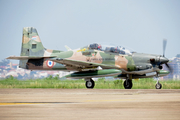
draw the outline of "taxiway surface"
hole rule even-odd
[[[0,120],[15,120],[38,119],[47,120],[51,119],[66,120],[100,120],[120,120],[118,119],[127,120],[146,120],[144,119],[153,120],[180,120],[180,90],[141,90],[132,90],[104,89],[0,89]]]

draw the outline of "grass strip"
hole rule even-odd
[[[7,78],[2,80],[0,80],[0,88],[46,88],[65,89],[86,89],[85,82],[83,79],[75,80],[60,80],[57,78],[49,77],[44,79],[40,79],[32,80],[33,79],[25,80],[19,80],[12,77]],[[95,82],[95,89],[124,89],[123,84],[124,81],[122,80],[109,80],[104,78],[100,78],[96,81]],[[133,85],[132,89],[155,89],[155,87],[156,81],[152,78],[147,78],[145,79],[133,80]],[[180,89],[180,80],[161,80],[160,82],[162,85],[162,89]]]

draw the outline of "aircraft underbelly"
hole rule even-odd
[[[66,76],[68,78],[80,79],[81,78],[86,78],[101,77],[114,76],[122,73],[121,70],[113,69],[107,69],[105,70],[100,70],[94,71],[90,71],[76,72]]]

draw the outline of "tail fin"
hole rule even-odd
[[[45,49],[44,48],[38,34],[36,29],[32,27],[25,27],[24,29],[23,27],[23,32],[22,43],[21,52],[21,56],[34,56],[38,57],[39,56],[43,56],[44,54]]]
[[[57,57],[57,55],[61,52],[63,52],[58,50],[53,50],[44,48],[38,34],[36,29],[32,27],[26,27],[24,28],[23,29],[23,35],[22,40],[21,55],[19,56],[11,56],[5,59],[13,59],[20,60],[19,67],[22,68],[28,69],[27,62],[30,60],[37,60],[37,59],[41,61],[39,62],[43,62],[43,60],[41,59],[48,58]]]
[[[23,30],[22,44],[21,51],[21,56],[39,57],[44,55],[45,49],[43,46],[38,34],[36,29],[32,27],[24,27]],[[19,66],[22,68],[26,68],[26,64],[28,60],[20,60]]]

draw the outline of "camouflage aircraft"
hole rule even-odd
[[[73,78],[75,79],[84,78],[86,82],[85,84],[87,88],[94,88],[95,84],[93,78],[112,76],[119,78],[126,79],[123,84],[125,89],[131,89],[133,85],[131,79],[155,77],[153,76],[159,77],[164,76],[170,73],[169,71],[162,70],[162,65],[165,64],[169,69],[168,61],[169,61],[166,57],[159,55],[148,54],[131,52],[123,47],[117,46],[116,47],[110,46],[101,46],[100,44],[94,43],[81,48],[80,49],[72,50],[66,46],[68,49],[68,51],[64,51],[54,50],[44,48],[36,29],[32,27],[24,27],[23,32],[21,54],[20,56],[11,56],[6,59],[15,59],[20,60],[19,67],[22,68],[32,70],[50,70],[71,71],[75,72],[65,77],[69,78]],[[161,89],[162,86],[157,79],[156,89]],[[164,40],[164,47],[163,51],[165,51],[166,44],[166,40]]]

